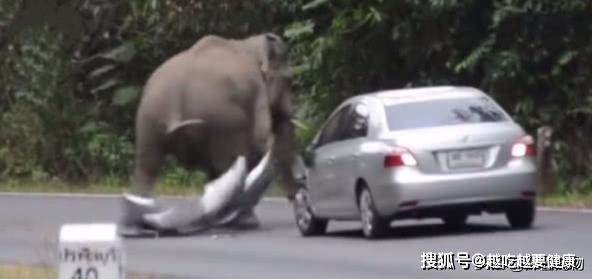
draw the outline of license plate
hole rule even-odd
[[[448,167],[452,169],[463,168],[483,167],[485,163],[485,152],[482,150],[464,150],[462,151],[453,151],[448,153],[447,159]]]

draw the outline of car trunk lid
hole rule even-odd
[[[481,171],[502,166],[507,163],[510,158],[510,152],[512,144],[525,133],[518,125],[510,121],[505,122],[470,124],[395,131],[386,133],[382,138],[390,144],[407,148],[413,155],[418,163],[418,168],[425,173],[449,173]]]

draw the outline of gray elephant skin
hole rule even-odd
[[[277,173],[282,177],[289,199],[293,196],[296,186],[292,170],[294,159],[294,128],[292,120],[291,80],[288,68],[288,47],[282,38],[272,33],[264,33],[241,39],[229,39],[211,35],[203,37],[192,46],[168,59],[153,72],[146,84],[136,115],[136,143],[134,169],[132,179],[132,193],[124,195],[123,217],[121,225],[127,228],[147,228],[157,231],[193,232],[221,225],[239,225],[244,222],[258,224],[253,209]],[[205,194],[201,197],[195,197],[170,208],[164,208],[151,197],[155,183],[164,160],[167,155],[172,155],[186,170],[201,170],[206,173],[209,181],[205,186]]]

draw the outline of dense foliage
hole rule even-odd
[[[142,86],[150,72],[167,57],[189,46],[200,37],[209,33],[237,37],[264,31],[282,33],[292,44],[292,68],[295,74],[300,118],[312,127],[316,127],[334,106],[348,96],[378,89],[428,85],[456,84],[479,87],[492,95],[532,133],[542,125],[554,126],[553,167],[564,180],[566,190],[592,189],[592,151],[592,2],[587,0],[554,1],[534,0],[267,0],[244,1],[228,0],[144,0],[112,1],[90,0],[70,1],[72,9],[45,9],[46,23],[26,20],[32,8],[22,9],[20,0],[4,0],[0,5],[0,35],[0,51],[0,177],[30,177],[95,178],[109,175],[125,177],[129,173],[133,149],[133,117]],[[300,130],[304,141],[314,132],[314,128]],[[54,18],[65,15],[72,21],[68,24]],[[56,1],[39,0],[48,3],[58,5]]]

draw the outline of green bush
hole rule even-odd
[[[592,18],[590,14],[592,2],[583,0],[564,1],[510,0],[477,0],[455,1],[429,0],[375,1],[282,1],[288,10],[294,11],[294,22],[288,25],[284,34],[292,43],[298,86],[303,93],[307,111],[317,119],[325,117],[339,102],[352,95],[380,89],[430,85],[468,85],[480,88],[494,97],[534,136],[538,127],[548,125],[554,128],[553,167],[567,188],[574,190],[590,189],[589,179],[592,172],[592,91]]]
[[[126,179],[131,170],[134,136],[134,116],[141,89],[149,74],[168,57],[188,47],[205,34],[239,37],[264,31],[273,31],[284,35],[291,44],[291,67],[295,76],[298,116],[305,125],[297,130],[300,148],[309,142],[326,116],[339,102],[352,95],[379,89],[448,84],[476,86],[491,94],[533,135],[540,125],[551,125],[555,130],[552,165],[566,191],[585,191],[592,188],[589,183],[592,170],[592,37],[592,3],[586,0],[556,1],[522,0],[405,0],[395,1],[373,0],[364,1],[292,0],[218,1],[196,0],[142,1],[71,1],[78,17],[69,17],[65,22],[79,22],[83,29],[67,28],[50,11],[44,24],[25,26],[27,11],[18,9],[20,0],[7,0],[0,3],[0,31],[16,30],[13,25],[19,22],[18,32],[0,32],[0,45],[0,178],[27,177],[55,177],[78,180],[99,179],[106,176]],[[167,169],[166,183],[200,181],[200,175],[184,174],[172,163]],[[47,1],[48,5],[64,1]]]

